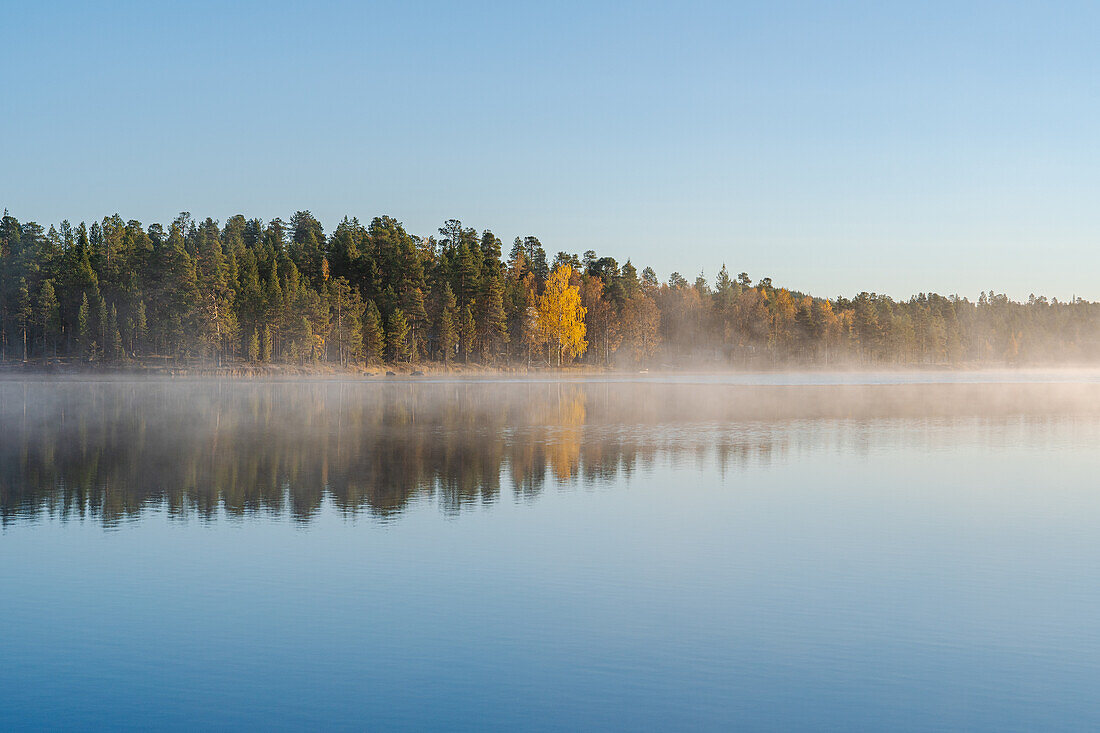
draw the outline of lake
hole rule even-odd
[[[987,373],[758,375],[541,380],[205,381],[0,380],[0,728],[551,730],[1075,730],[1100,728],[1100,380],[1086,374]]]

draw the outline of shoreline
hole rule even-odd
[[[113,379],[143,378],[216,379],[301,379],[305,380],[350,379],[376,380],[421,378],[428,379],[575,379],[598,378],[693,377],[857,374],[864,375],[1008,373],[1012,374],[1088,372],[1100,372],[1100,363],[1067,364],[981,364],[977,363],[904,365],[783,365],[716,368],[712,365],[664,365],[648,368],[615,368],[581,365],[558,367],[517,365],[487,366],[474,364],[444,365],[437,363],[398,363],[341,367],[330,363],[302,365],[290,364],[255,365],[242,363],[224,364],[220,366],[198,363],[169,364],[159,359],[115,364],[12,362],[0,363],[0,380],[18,380],[28,378],[68,378]]]

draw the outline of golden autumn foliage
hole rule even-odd
[[[541,344],[555,345],[558,355],[558,366],[562,364],[564,355],[575,357],[583,354],[587,349],[585,317],[586,310],[581,303],[579,288],[571,284],[574,272],[571,266],[564,264],[557,267],[548,277],[543,293],[539,298],[536,312],[535,327],[537,342]]]

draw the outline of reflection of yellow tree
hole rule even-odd
[[[570,479],[579,472],[581,450],[584,443],[584,428],[587,418],[587,392],[574,387],[564,388],[558,387],[557,396],[547,395],[546,399],[531,402],[527,407],[528,428],[514,435],[509,451],[510,470],[518,493],[535,493],[548,466],[556,479],[564,481]]]
[[[536,322],[536,331],[540,343],[553,344],[557,347],[558,357],[558,366],[562,366],[563,356],[567,355],[571,358],[583,354],[587,349],[585,318],[586,310],[582,304],[578,287],[571,284],[573,269],[568,265],[563,264],[556,268],[547,280],[544,291],[538,302]]]
[[[577,472],[583,437],[583,428],[587,415],[585,397],[575,388],[560,397],[556,418],[552,421],[552,434],[547,441],[547,461],[557,480],[565,480],[570,478]]]

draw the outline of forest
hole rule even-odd
[[[1100,304],[1077,298],[1068,303],[1033,295],[1024,303],[989,290],[976,299],[922,292],[904,301],[871,292],[829,297],[798,292],[721,266],[713,280],[672,273],[662,282],[653,269],[589,251],[549,256],[537,236],[516,237],[508,249],[495,234],[448,219],[433,236],[415,236],[389,215],[376,217],[367,225],[346,216],[329,234],[308,210],[268,222],[237,215],[222,223],[181,213],[167,227],[110,216],[89,225],[22,223],[5,211],[0,227],[0,360],[9,364],[118,366],[156,360],[178,364],[332,364],[342,367],[432,363],[494,367],[755,368],[814,366],[1084,363],[1100,359]]]

